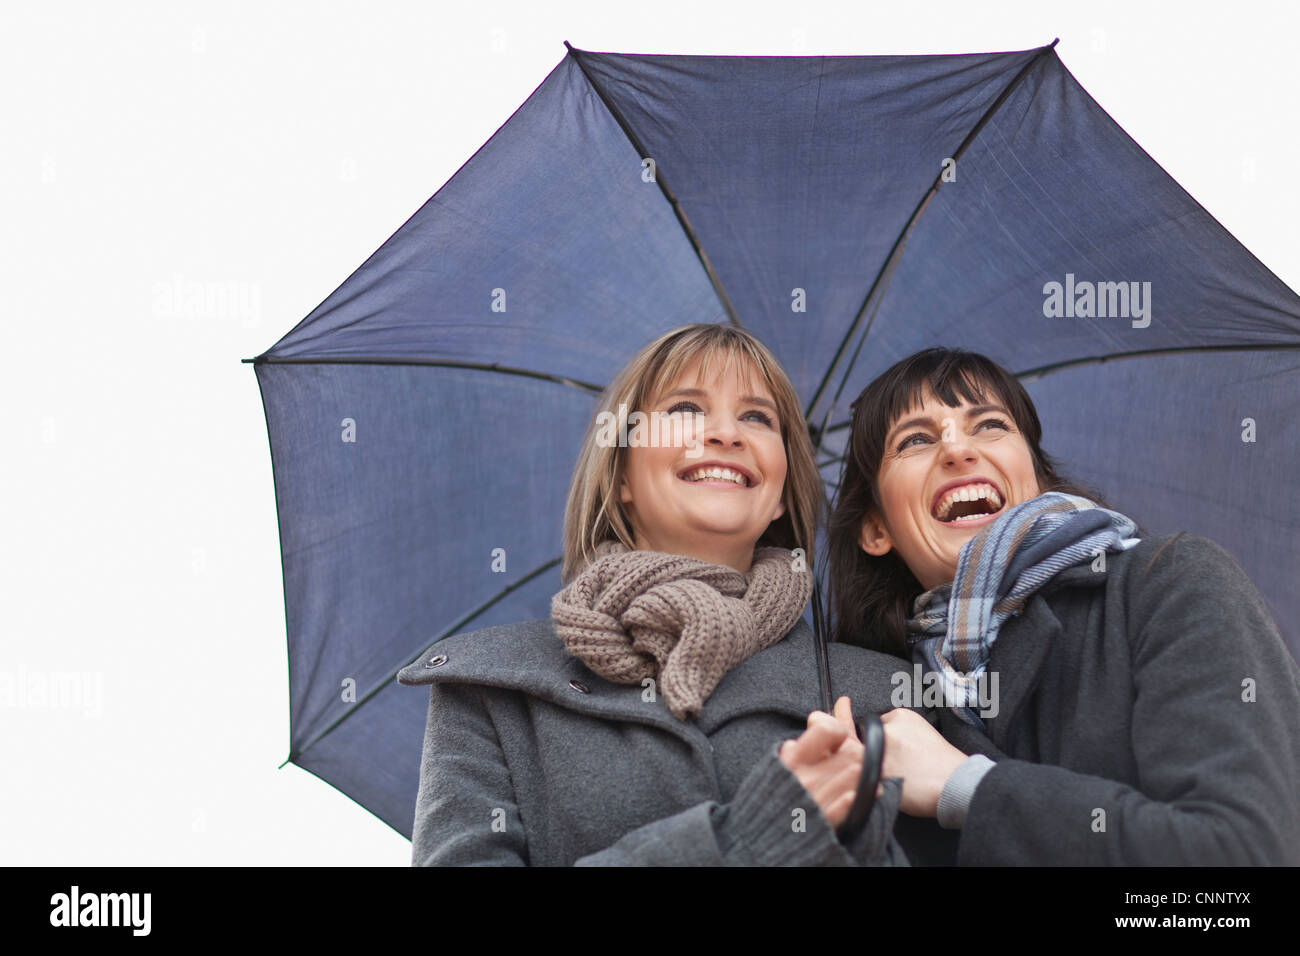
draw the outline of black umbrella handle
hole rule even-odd
[[[863,762],[855,798],[849,813],[837,831],[842,843],[849,843],[857,836],[869,817],[873,807],[882,771],[885,740],[883,725],[878,715],[871,714],[858,724],[858,735],[864,746]]]

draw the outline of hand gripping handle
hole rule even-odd
[[[855,798],[849,813],[837,831],[842,843],[849,843],[857,836],[869,817],[874,804],[882,770],[885,740],[882,722],[877,715],[871,714],[858,723],[858,735],[864,746],[863,762]]]

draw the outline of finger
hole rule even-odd
[[[837,828],[844,822],[851,810],[856,796],[856,791],[849,791],[836,800],[830,807],[826,808],[823,812],[831,826]]]
[[[817,805],[824,815],[836,825],[846,816],[852,805],[855,791],[851,789],[824,793],[817,801]]]
[[[834,715],[839,721],[845,725],[847,732],[853,739],[857,740],[857,732],[854,724],[850,698],[846,696],[842,696],[837,701],[834,708]]]
[[[837,756],[844,756],[861,761],[865,754],[865,745],[854,735],[846,735],[839,748],[835,751]]]
[[[861,774],[861,761],[851,762],[841,767],[836,768],[827,761],[823,771],[807,788],[814,797],[819,806],[825,806],[837,799],[844,792],[855,789]]]
[[[810,716],[809,727],[795,741],[790,756],[799,763],[815,763],[832,754],[845,738],[846,733],[842,724],[825,713],[816,712]]]

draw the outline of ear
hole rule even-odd
[[[784,502],[779,500],[775,510],[770,520],[774,521],[780,518],[786,512],[786,508]]]
[[[620,479],[620,501],[626,504],[632,502],[632,495],[629,487],[626,478]]]
[[[873,511],[869,511],[863,518],[860,529],[859,544],[863,551],[870,555],[879,557],[888,553],[893,547],[892,537]]]

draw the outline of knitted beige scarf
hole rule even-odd
[[[803,614],[812,592],[812,573],[801,561],[797,571],[791,550],[772,547],[757,547],[749,574],[684,555],[630,549],[614,539],[598,544],[595,559],[551,600],[555,628],[568,650],[599,675],[615,683],[635,684],[654,677],[670,711],[680,719],[695,719],[708,696],[730,669],[755,653],[780,641]]]

